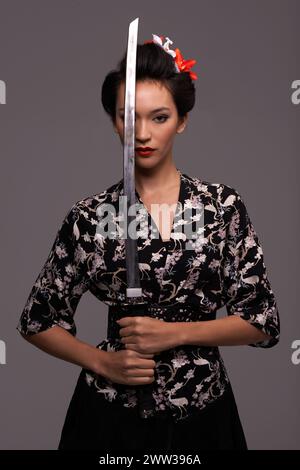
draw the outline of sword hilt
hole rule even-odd
[[[153,383],[149,384],[138,385],[137,388],[138,404],[139,414],[141,418],[146,418],[154,415],[155,409],[155,401],[152,394],[153,392]],[[148,316],[148,304],[143,298],[142,302],[135,299],[134,298],[133,303],[121,304],[115,307],[116,319],[119,319],[128,316]],[[122,344],[121,349],[125,348],[125,344]],[[119,330],[120,328],[118,324]]]

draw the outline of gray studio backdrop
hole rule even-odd
[[[48,355],[25,342],[15,328],[32,286],[45,261],[64,216],[74,203],[80,199],[104,190],[122,177],[122,147],[100,103],[101,84],[107,72],[115,66],[125,50],[129,22],[139,16],[139,42],[152,38],[151,33],[170,37],[186,58],[194,58],[198,61],[193,69],[198,74],[196,106],[190,114],[187,130],[175,140],[174,155],[176,166],[189,175],[234,186],[243,197],[262,244],[270,281],[278,301],[282,330],[280,343],[272,349],[253,348],[249,346],[221,347],[230,377],[250,449],[299,449],[299,425],[300,321],[298,309],[299,239],[299,124],[300,120],[299,1],[212,1],[142,2],[137,0],[124,2],[80,1],[0,0],[0,84],[1,220],[1,281],[0,370],[1,390],[0,413],[1,418],[0,449],[56,449],[67,407],[81,368]],[[87,292],[82,298],[76,312],[79,339],[95,344],[105,338],[107,307]]]

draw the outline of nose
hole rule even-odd
[[[136,121],[135,128],[135,134],[137,143],[141,143],[143,144],[149,142],[151,139],[151,134],[146,122],[141,122],[137,123]]]

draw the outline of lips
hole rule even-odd
[[[148,157],[152,155],[155,150],[149,147],[137,147],[136,150],[137,154],[142,157]]]

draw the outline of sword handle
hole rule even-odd
[[[138,385],[137,391],[138,401],[138,406],[139,414],[141,418],[146,418],[153,415],[155,411],[155,401],[152,395],[153,389],[153,383],[149,384]],[[146,302],[145,303],[121,305],[117,307],[117,313],[118,319],[123,317],[130,316],[147,316],[148,312],[148,306]],[[125,348],[124,344],[121,349]]]

